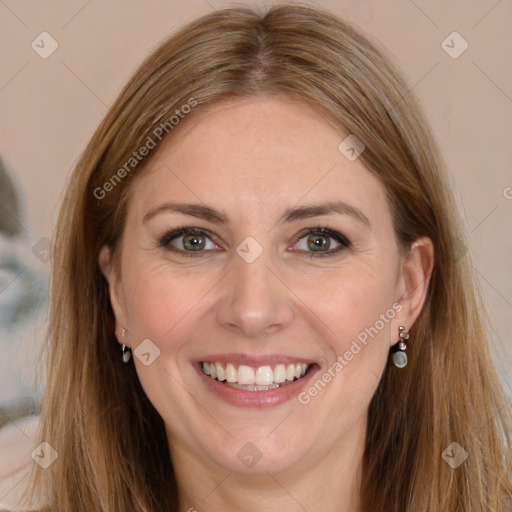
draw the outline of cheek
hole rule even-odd
[[[171,272],[162,265],[155,265],[150,262],[137,263],[133,261],[126,270],[126,275],[129,288],[127,295],[127,306],[131,330],[135,335],[163,340],[168,336],[175,327],[179,323],[188,315],[207,293],[211,285],[211,278],[207,274],[192,276],[188,276],[186,271]]]
[[[309,287],[303,286],[300,293],[322,321],[325,326],[325,341],[329,346],[328,368],[316,378],[328,381],[327,387],[332,389],[331,399],[336,402],[337,406],[332,405],[334,411],[340,406],[356,415],[366,407],[375,391],[387,361],[391,339],[393,339],[396,312],[400,307],[394,300],[396,271],[385,263],[338,269],[323,284],[313,283]],[[322,389],[321,383],[317,388]]]
[[[359,265],[356,269],[352,266],[341,267],[320,281],[305,283],[297,282],[294,287],[300,297],[304,297],[304,302],[314,310],[330,332],[338,352],[348,350],[350,342],[369,329],[373,331],[373,337],[389,332],[390,322],[395,316],[393,305],[395,287],[394,274],[390,269],[386,269],[382,266]],[[372,328],[376,326],[379,332],[377,335]],[[364,339],[364,333],[360,338]]]

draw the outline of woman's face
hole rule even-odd
[[[166,424],[172,458],[187,457],[188,465],[223,469],[237,473],[296,470],[330,460],[334,469],[341,453],[360,452],[365,433],[367,409],[388,360],[389,347],[397,342],[399,324],[410,328],[423,301],[418,259],[405,264],[401,261],[383,186],[350,151],[337,148],[348,135],[330,125],[317,113],[297,103],[269,96],[228,103],[195,113],[180,126],[133,185],[123,240],[119,275],[111,271],[105,248],[99,261],[108,280],[118,329],[127,329],[125,343],[133,349],[136,369],[144,390]]]

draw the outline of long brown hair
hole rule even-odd
[[[435,261],[426,303],[412,330],[408,366],[400,371],[389,364],[370,406],[362,488],[364,512],[505,511],[511,494],[511,416],[492,362],[480,298],[472,280],[470,259],[460,248],[464,237],[444,164],[430,128],[410,87],[384,53],[352,26],[325,11],[294,4],[276,6],[263,13],[251,8],[223,9],[196,20],[168,39],[143,63],[112,106],[84,152],[69,182],[56,230],[48,350],[47,390],[42,413],[42,438],[58,452],[58,459],[47,469],[34,471],[34,497],[52,512],[147,512],[177,510],[177,495],[164,424],[140,386],[134,367],[121,362],[106,282],[96,262],[100,248],[107,243],[116,259],[122,239],[129,185],[157,150],[152,151],[140,164],[126,166],[135,151],[155,137],[155,130],[188,104],[196,110],[215,101],[265,94],[282,94],[302,101],[321,111],[347,133],[354,134],[366,147],[360,158],[385,186],[398,242],[405,251],[415,239],[427,235],[434,243]],[[454,441],[468,453],[468,459],[455,470],[444,461],[441,454]],[[170,121],[164,136],[173,137]]]

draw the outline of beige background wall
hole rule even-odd
[[[468,231],[469,250],[490,311],[496,349],[504,372],[512,375],[512,336],[509,329],[512,316],[512,143],[512,77],[510,61],[512,46],[512,3],[506,0],[454,1],[398,0],[393,1],[325,0],[317,3],[351,20],[383,43],[404,71],[430,116],[448,161]],[[28,202],[28,220],[20,220],[27,231],[31,230],[34,243],[43,237],[51,237],[65,182],[74,163],[97,125],[129,76],[143,58],[165,37],[182,24],[211,11],[235,3],[211,0],[169,1],[26,1],[0,0],[0,153],[17,173]],[[35,352],[43,331],[45,319],[42,313],[15,351],[5,351],[10,339],[2,339],[2,372],[14,365],[25,367],[17,370],[17,380],[29,387],[33,385]],[[466,51],[454,60],[440,45],[455,30],[470,44]],[[39,35],[47,31],[58,44],[58,49],[45,60],[30,47],[33,40],[41,46]],[[50,266],[31,256],[28,263],[47,277]],[[448,39],[452,52],[462,49],[462,41]],[[16,387],[16,378],[3,378]],[[45,36],[45,49],[50,48],[50,40]]]

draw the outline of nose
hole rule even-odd
[[[275,270],[271,268],[271,261],[264,251],[254,262],[249,263],[237,255],[234,259],[234,267],[227,275],[223,293],[217,311],[217,319],[224,328],[252,339],[275,333],[289,325],[294,315],[293,294]]]

